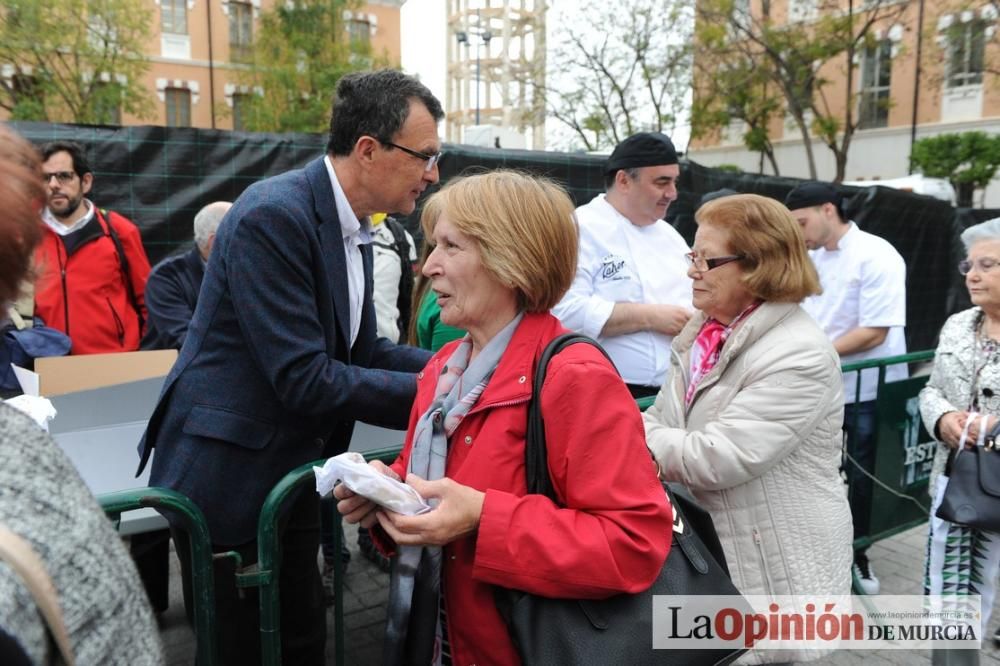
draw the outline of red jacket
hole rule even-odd
[[[46,324],[67,334],[72,340],[71,354],[82,354],[133,351],[138,349],[141,335],[138,315],[129,299],[117,250],[108,232],[108,222],[100,210],[95,210],[94,219],[80,230],[64,238],[45,225],[43,239],[36,252],[35,265],[39,276],[35,285],[35,312]],[[137,227],[124,217],[112,212],[109,216],[128,260],[131,284],[145,320],[144,288],[150,269]]]
[[[493,585],[505,586],[552,597],[603,598],[622,592],[636,592],[649,588],[661,569],[671,544],[672,515],[645,444],[644,428],[635,402],[607,360],[595,348],[581,344],[566,348],[550,361],[542,395],[550,472],[563,509],[542,495],[527,495],[524,468],[524,438],[534,367],[546,344],[566,329],[550,314],[526,314],[482,396],[451,437],[445,475],[457,482],[486,492],[478,533],[444,546],[443,586],[454,664],[516,664],[520,661],[494,604]],[[392,467],[404,476],[416,420],[431,403],[440,369],[458,343],[453,341],[437,353],[418,377],[418,387],[404,450]]]

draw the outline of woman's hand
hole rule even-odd
[[[379,507],[374,502],[352,492],[343,483],[334,487],[333,496],[338,499],[337,507],[338,511],[349,524],[360,523],[361,527],[370,528],[376,523],[375,513]],[[376,460],[368,464],[381,473],[400,481],[399,475],[393,470],[380,461]]]
[[[969,417],[967,412],[952,411],[945,414],[938,420],[938,433],[942,442],[951,448],[958,448],[965,425]],[[970,426],[970,431],[967,435],[967,441],[971,440],[974,445],[976,440],[971,431],[974,424]]]
[[[981,428],[982,422],[982,415],[977,414],[975,417],[966,417],[971,419],[967,436],[968,446],[972,446],[978,441],[981,429],[987,434],[997,423],[997,417],[991,416],[986,416],[986,424]]]
[[[415,488],[424,499],[436,498],[440,500],[438,506],[430,512],[415,516],[406,516],[393,512],[379,511],[375,514],[379,523],[389,536],[399,545],[444,545],[477,531],[486,494],[471,487],[459,484],[447,478],[434,481],[428,481],[410,473],[405,482]]]

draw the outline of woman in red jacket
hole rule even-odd
[[[527,492],[524,467],[525,427],[535,365],[546,344],[566,330],[548,311],[569,287],[575,272],[578,239],[571,200],[562,189],[548,181],[502,170],[452,181],[429,201],[421,221],[434,248],[423,268],[441,307],[441,321],[469,332],[466,336],[443,347],[420,375],[404,450],[391,467],[372,463],[385,474],[404,479],[435,507],[419,517],[390,513],[338,486],[339,509],[348,521],[376,527],[372,536],[397,559],[390,592],[385,663],[430,664],[515,664],[520,660],[493,601],[495,585],[558,598],[600,598],[647,589],[662,568],[669,546],[672,515],[645,445],[642,423],[634,401],[611,364],[593,346],[572,345],[551,359],[541,396],[550,474],[560,503]]]

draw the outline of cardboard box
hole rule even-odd
[[[165,376],[170,370],[178,355],[176,350],[160,350],[39,358],[35,360],[35,371],[39,376],[39,394],[48,397],[146,379]]]

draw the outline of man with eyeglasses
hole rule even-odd
[[[832,185],[820,182],[807,182],[799,185],[786,196],[785,204],[801,227],[804,240],[819,275],[823,292],[806,300],[802,306],[818,323],[833,343],[843,364],[906,354],[904,329],[906,318],[906,269],[904,260],[888,241],[862,230],[847,218],[842,197]],[[845,462],[855,539],[869,535],[872,488],[876,440],[875,417],[879,370],[873,368],[862,372],[859,393],[856,373],[848,373],[844,378],[846,447],[849,459]],[[855,571],[866,594],[878,594],[881,585],[871,568],[865,548],[855,551]],[[886,367],[886,382],[907,378],[905,363]]]
[[[670,139],[662,133],[652,132],[630,136],[615,147],[605,166],[605,193],[576,209],[580,239],[577,271],[572,286],[553,311],[566,327],[596,338],[608,352],[635,398],[656,395],[666,378],[672,338],[684,327],[691,315],[692,286],[685,254],[690,250],[680,234],[664,220],[668,207],[677,197],[676,186],[680,171],[677,153]]]
[[[130,220],[115,212],[98,209],[86,196],[91,190],[94,180],[84,147],[73,141],[55,141],[43,145],[43,171],[47,192],[47,205],[43,212],[44,238],[37,251],[35,264],[40,273],[34,287],[35,313],[49,326],[67,334],[72,341],[71,354],[83,354],[136,351],[139,347],[146,316],[144,290],[150,267],[138,229]]]
[[[288,472],[308,462],[346,451],[356,420],[396,429],[406,428],[418,373],[431,353],[378,338],[372,292],[371,214],[378,212],[410,214],[422,190],[438,181],[438,123],[444,116],[440,103],[420,81],[394,70],[350,74],[341,79],[335,92],[326,154],[298,169],[255,183],[239,196],[218,228],[191,325],[140,445],[141,471],[155,447],[149,484],[176,489],[192,499],[204,512],[215,552],[236,551],[245,569],[257,562],[257,523],[265,496]],[[320,499],[311,487],[301,490],[281,522],[282,565],[279,571],[282,663],[308,665],[324,663],[326,607],[317,560],[320,543]],[[260,662],[257,596],[235,586],[233,558],[216,562],[215,588],[218,650],[224,664],[252,665]],[[178,529],[174,534],[186,587],[190,589],[190,567],[186,537]]]

